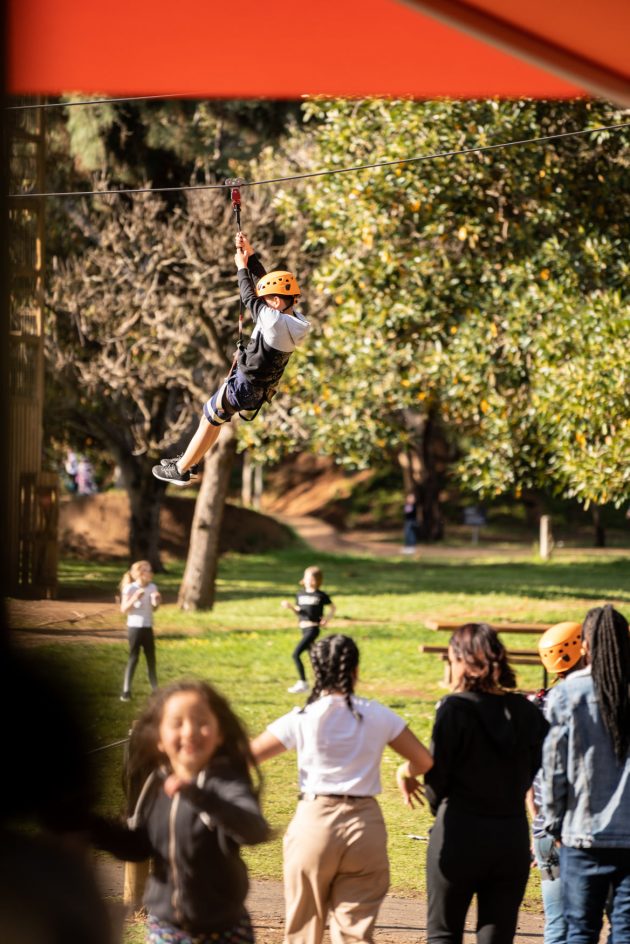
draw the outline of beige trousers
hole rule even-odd
[[[375,798],[345,799],[319,797],[300,801],[284,838],[284,879],[286,915],[286,944],[321,944],[327,916],[330,912],[330,937],[333,944],[371,944],[377,915],[389,885],[389,871],[386,829],[380,808]]]

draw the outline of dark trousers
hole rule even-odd
[[[430,834],[427,858],[427,879],[428,901],[427,936],[429,944],[461,944],[466,915],[473,898],[477,896],[477,944],[511,944],[516,930],[519,907],[525,891],[530,869],[528,825],[525,814],[512,817],[477,816],[460,810],[454,810],[442,803]]]
[[[139,658],[140,650],[144,650],[150,684],[153,690],[158,686],[156,670],[155,644],[153,631],[152,627],[128,627],[128,637],[130,653],[125,673],[123,687],[123,693],[130,693],[133,678]]]
[[[308,650],[320,633],[319,625],[310,629],[303,630],[303,635],[301,640],[295,648],[292,655],[299,677],[302,681],[306,680],[304,668],[301,659],[301,655]]]
[[[610,912],[612,941],[616,944],[630,941],[630,848],[600,848],[580,849],[562,845],[560,852],[564,914],[567,922],[566,944],[598,944],[607,898],[612,889],[612,906]]]

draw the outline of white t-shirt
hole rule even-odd
[[[153,608],[151,600],[153,594],[157,592],[157,586],[152,581],[144,588],[144,594],[139,600],[135,602],[127,612],[127,626],[133,628],[151,627],[153,623]],[[141,586],[139,582],[133,581],[124,588],[123,595],[123,601],[134,594]]]
[[[362,719],[355,718],[342,695],[325,695],[302,710],[296,709],[273,722],[267,729],[288,749],[297,749],[300,792],[323,794],[348,794],[358,796],[373,796],[381,792],[380,765],[384,747],[404,730],[406,722],[392,710],[376,701],[353,697],[354,708],[362,715]]]
[[[301,344],[312,326],[299,311],[289,314],[271,308],[265,305],[259,312],[251,337],[255,338],[257,334],[261,333],[266,344],[278,351],[287,353],[292,352]]]

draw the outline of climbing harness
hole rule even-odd
[[[230,188],[230,195],[236,226],[236,235],[241,234],[241,201],[240,186],[246,183],[243,179],[239,178],[225,180],[225,186]],[[236,348],[230,369],[226,377],[226,381],[231,376],[235,369],[239,353],[244,350],[243,335],[243,325],[244,313],[242,301],[240,303],[238,325],[238,336],[236,344]]]

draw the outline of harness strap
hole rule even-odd
[[[241,178],[225,179],[225,185],[230,187],[230,193],[232,204],[232,208],[235,219],[237,236],[241,231],[241,201],[240,186],[247,181]],[[230,369],[226,377],[227,380],[235,370],[239,353],[244,350],[243,333],[244,310],[242,300],[240,298],[239,305],[238,334],[235,351]]]

